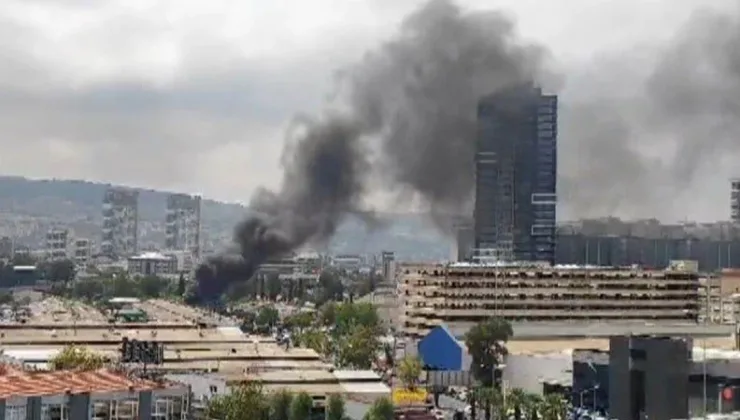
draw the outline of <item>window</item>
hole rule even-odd
[[[557,197],[555,193],[534,193],[531,197],[531,204],[555,204],[557,201]]]
[[[554,225],[544,224],[536,224],[531,226],[531,236],[550,236],[554,234],[554,229],[555,229]]]

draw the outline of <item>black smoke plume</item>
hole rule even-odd
[[[232,282],[248,280],[257,268],[269,258],[279,256],[307,244],[326,241],[332,236],[345,215],[360,212],[368,216],[360,204],[370,175],[380,175],[384,189],[398,193],[398,197],[421,199],[440,227],[445,227],[444,215],[458,215],[470,207],[473,182],[472,163],[476,128],[475,109],[479,96],[510,86],[529,82],[541,76],[546,56],[543,49],[520,42],[510,19],[496,12],[466,12],[445,0],[432,0],[403,20],[396,36],[375,50],[369,52],[357,63],[341,72],[340,85],[345,112],[302,122],[303,132],[286,147],[283,165],[285,177],[278,192],[261,191],[253,197],[249,208],[255,213],[237,226],[234,237],[235,251],[211,259],[197,270],[200,297],[209,300],[222,294]]]

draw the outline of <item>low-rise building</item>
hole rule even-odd
[[[69,230],[62,228],[52,228],[46,233],[45,242],[46,258],[53,261],[57,260],[61,260],[69,258],[70,233]]]
[[[85,267],[92,263],[92,250],[93,248],[91,239],[81,238],[76,238],[73,242],[73,257],[75,264],[79,267]]]
[[[120,420],[147,419],[186,419],[189,411],[189,388],[184,385],[129,378],[123,374],[107,370],[84,372],[58,371],[54,372],[26,372],[3,366],[0,370],[0,417],[9,420],[34,420],[49,419],[70,420],[96,418],[103,418]]]
[[[403,265],[399,270],[403,311],[402,329],[407,335],[420,337],[435,326],[444,324],[456,330],[457,325],[475,323],[497,315],[513,322],[538,322],[584,321],[588,322],[651,321],[696,322],[700,313],[699,274],[692,264],[674,264],[666,270],[649,270],[636,267],[622,268],[576,266],[489,265],[457,263],[444,265]]]
[[[128,258],[127,270],[130,275],[135,276],[149,276],[170,277],[179,275],[177,258],[157,252],[148,252]]]

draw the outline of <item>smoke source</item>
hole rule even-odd
[[[299,136],[290,140],[283,159],[284,176],[281,188],[275,192],[261,190],[251,199],[250,208],[254,213],[235,228],[235,250],[208,260],[196,271],[199,298],[208,301],[220,296],[233,282],[248,280],[262,263],[305,245],[328,241],[345,215],[356,213],[369,214],[361,206],[368,175],[382,172],[383,187],[402,196],[421,198],[440,226],[444,227],[444,215],[458,215],[470,204],[473,181],[472,163],[476,128],[475,111],[478,98],[484,93],[531,81],[541,76],[545,57],[544,50],[518,41],[511,21],[499,13],[468,13],[445,0],[432,0],[404,20],[396,36],[376,50],[368,52],[360,62],[342,72],[340,89],[346,94],[345,113],[327,114],[316,120],[301,120]]]

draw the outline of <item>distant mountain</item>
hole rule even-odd
[[[73,180],[33,180],[21,177],[0,176],[0,214],[21,216],[39,220],[38,225],[23,233],[22,237],[32,242],[38,241],[49,224],[60,223],[69,224],[89,237],[96,237],[100,222],[103,194],[110,184]],[[424,217],[413,214],[381,214],[383,227],[369,231],[359,219],[349,216],[329,245],[330,251],[349,253],[378,253],[383,250],[395,251],[401,259],[426,260],[443,259],[449,255],[450,240],[440,235],[426,222]],[[244,206],[204,199],[202,205],[202,224],[207,238],[211,241],[210,245],[217,247],[229,237],[233,227],[248,211]],[[139,193],[139,215],[143,225],[147,226],[146,231],[142,233],[143,241],[156,244],[160,242],[168,192],[135,188]],[[6,234],[13,221],[4,221]]]

